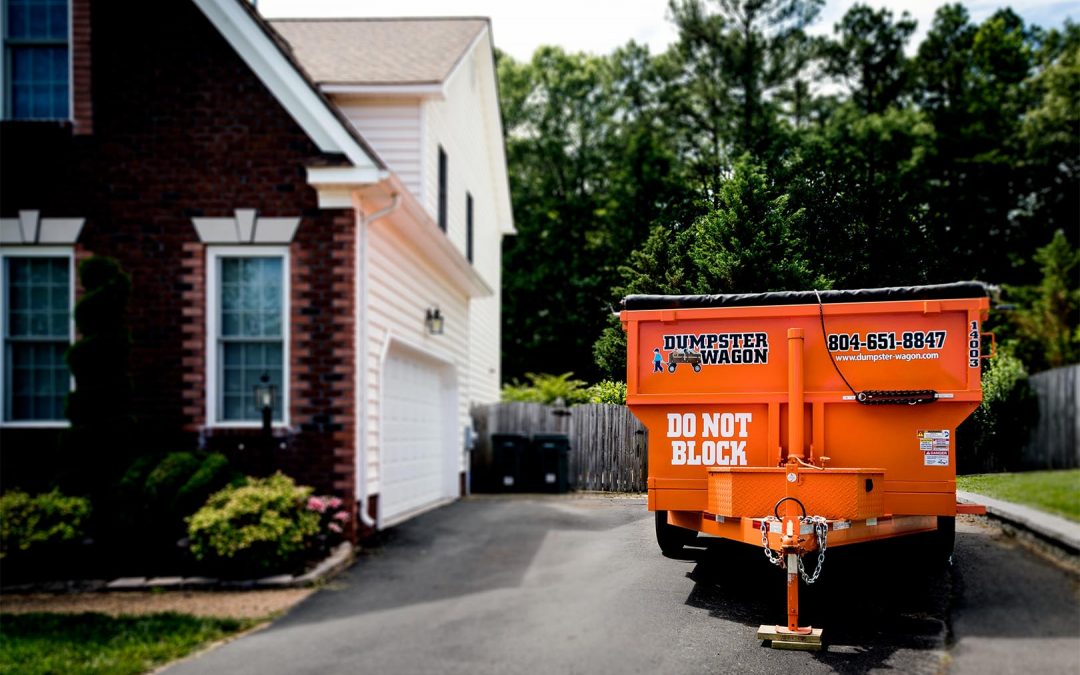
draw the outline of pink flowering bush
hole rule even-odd
[[[323,496],[312,496],[308,498],[306,505],[307,511],[318,514],[319,520],[319,531],[317,538],[321,544],[321,548],[328,550],[343,540],[346,527],[351,517],[342,500],[335,496],[325,495]]]

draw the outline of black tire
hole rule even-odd
[[[676,370],[676,364],[674,363],[669,363],[668,368],[668,372],[673,374]]]
[[[701,368],[701,364],[694,364],[693,367],[694,372],[696,373],[700,372]]]
[[[682,553],[685,546],[692,543],[697,538],[697,532],[669,524],[667,520],[667,511],[655,511],[655,519],[656,539],[662,553],[668,556],[676,556]]]

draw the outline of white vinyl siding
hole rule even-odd
[[[454,458],[459,470],[465,470],[462,455],[463,429],[469,422],[468,407],[469,330],[468,299],[453,290],[448,282],[393,228],[377,225],[368,231],[367,279],[369,284],[367,321],[368,343],[366,358],[368,393],[365,419],[367,456],[366,475],[369,493],[380,492],[383,478],[381,463],[383,455],[380,421],[385,411],[381,409],[384,389],[391,375],[382,369],[389,344],[400,341],[413,346],[416,351],[430,355],[433,359],[450,364],[456,369],[457,411],[447,428],[452,435]],[[424,325],[426,308],[438,306],[445,319],[445,329],[443,335],[429,335]]]
[[[347,96],[335,96],[334,100],[348,119],[375,151],[387,164],[414,195],[421,196],[421,115],[420,106],[416,100],[372,100],[351,98]]]
[[[467,192],[473,199],[473,267],[495,294],[472,300],[447,280],[440,268],[429,261],[418,244],[402,234],[394,220],[412,217],[402,208],[367,224],[357,271],[363,277],[361,371],[366,390],[359,398],[358,425],[364,452],[358,472],[365,495],[380,495],[380,515],[392,514],[409,499],[402,490],[393,495],[394,488],[414,480],[408,473],[397,473],[402,428],[420,423],[409,420],[396,381],[405,377],[402,363],[387,361],[391,349],[402,344],[454,376],[442,382],[456,392],[455,412],[444,419],[451,457],[458,471],[465,471],[464,428],[470,424],[470,405],[499,400],[501,243],[502,227],[511,223],[490,37],[485,31],[444,85],[446,99],[381,95],[335,94],[331,98],[424,208],[434,224],[439,218],[438,166],[440,144],[448,157],[446,235],[432,227],[431,236],[446,236],[465,259],[467,255]],[[443,335],[429,335],[423,326],[426,309],[438,306],[446,321]],[[446,494],[457,494],[451,485]]]
[[[66,424],[64,409],[67,395],[71,388],[71,376],[64,356],[73,339],[72,307],[73,299],[73,256],[70,249],[35,248],[5,251],[0,258],[0,296],[0,313],[3,323],[3,352],[1,369],[3,392],[3,421],[5,425],[53,426]]]
[[[493,146],[492,137],[498,138],[498,102],[488,39],[486,35],[462,61],[446,82],[446,99],[425,101],[422,117],[426,125],[422,136],[427,144],[423,176],[425,188],[423,202],[433,215],[438,214],[438,147],[442,147],[449,158],[447,235],[464,257],[468,250],[466,193],[473,197],[473,267],[495,292],[492,296],[472,299],[469,303],[469,399],[475,403],[498,401],[500,380],[501,248],[498,196],[498,180],[505,175],[498,165],[503,159],[501,147]]]

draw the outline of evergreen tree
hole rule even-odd
[[[65,488],[75,492],[100,494],[108,491],[130,461],[133,423],[129,369],[131,338],[127,320],[127,305],[132,281],[113,258],[96,256],[83,261],[78,268],[83,294],[75,307],[74,315],[80,338],[68,350],[66,358],[75,381],[75,389],[68,396],[66,412],[72,426],[61,439],[66,473],[60,478]]]

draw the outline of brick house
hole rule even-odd
[[[90,0],[4,0],[3,120],[0,124],[0,301],[4,355],[0,362],[0,478],[5,486],[29,483],[47,471],[71,381],[61,355],[75,335],[69,313],[78,295],[74,265],[93,254],[113,256],[132,277],[132,374],[139,428],[163,449],[205,448],[222,451],[241,464],[263,439],[253,387],[265,375],[276,388],[270,462],[301,482],[368,506],[358,510],[367,526],[388,526],[458,496],[463,484],[468,407],[498,398],[500,250],[501,236],[513,232],[489,23],[483,19],[371,21],[266,21],[242,0],[163,0],[156,3]]]

